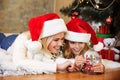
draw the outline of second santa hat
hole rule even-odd
[[[96,35],[94,31],[90,25],[86,22],[83,20],[79,18],[74,18],[76,19],[73,19],[69,22],[67,24],[68,31],[65,38],[68,40],[78,42],[84,42],[88,43],[90,40],[92,42],[94,46],[93,47],[95,51],[99,51],[103,48],[103,44],[100,42],[98,42]]]

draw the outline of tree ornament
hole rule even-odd
[[[110,24],[112,22],[112,18],[109,16],[106,20],[107,24]]]
[[[98,10],[99,7],[100,6],[96,4],[95,6]]]
[[[89,0],[89,1],[95,9],[101,10],[105,10],[109,8],[113,5],[116,0],[111,0],[113,1],[109,2],[109,4],[104,7],[98,7],[100,8],[96,7],[96,3],[97,5],[101,5],[102,4],[103,6],[103,1],[99,0]]]
[[[78,12],[73,12],[72,15],[72,19],[76,19],[74,18],[78,17]]]

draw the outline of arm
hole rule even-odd
[[[75,58],[75,65],[80,68],[84,63],[85,61],[82,55],[78,56]]]
[[[66,59],[62,57],[60,57],[56,59],[56,63],[58,64],[58,70],[62,71],[66,71],[71,72],[75,71],[75,67],[74,62],[75,64],[75,59],[71,58],[72,59]]]
[[[27,56],[27,50],[25,46],[25,42],[29,39],[28,36],[30,36],[26,33],[23,33],[19,35],[16,39],[12,46],[13,46],[14,49],[13,50],[12,56],[14,64],[15,64],[19,67],[21,67],[25,69],[30,72],[43,73],[43,72],[46,73],[52,73],[56,72],[56,63],[50,63],[52,64],[48,63],[44,63],[44,62],[31,59],[28,59]]]

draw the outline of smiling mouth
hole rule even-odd
[[[72,49],[76,52],[80,52],[80,50]]]
[[[80,50],[73,49],[74,52],[76,53],[80,53],[82,51]]]
[[[60,47],[55,47],[56,50],[60,50]]]

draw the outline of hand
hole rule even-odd
[[[75,59],[75,66],[76,66],[80,68],[82,64],[83,66],[84,62],[84,59],[82,55],[81,56],[77,56]]]
[[[70,72],[74,71],[74,65],[71,61],[67,61],[61,64],[57,64],[57,71],[70,71]]]
[[[100,60],[98,64],[93,64],[93,68],[94,72],[104,73],[105,68],[103,64],[102,63],[102,56],[100,54]]]

